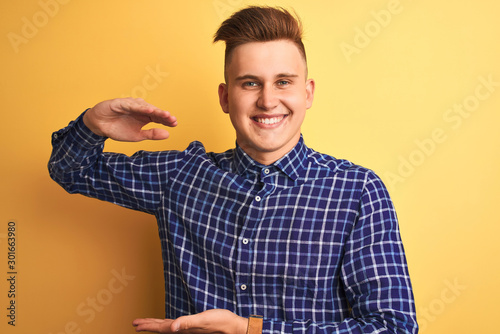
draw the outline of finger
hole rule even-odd
[[[131,323],[135,326],[146,323],[149,323],[154,322],[159,323],[163,321],[164,321],[164,319],[148,318],[140,318],[136,319]]]
[[[148,114],[152,113],[155,109],[162,110],[150,104],[141,99],[127,98],[123,99],[116,99],[112,101],[115,102],[111,104],[111,109],[115,108],[129,113],[139,113]]]
[[[154,323],[146,323],[138,325],[135,328],[136,332],[149,331],[147,332],[161,333],[160,330],[160,324]]]
[[[133,324],[137,332],[146,331],[157,333],[167,334],[172,332],[170,328],[173,320],[167,319],[135,319]]]
[[[121,99],[117,107],[124,111],[128,113],[134,114],[138,114],[149,117],[150,121],[168,126],[173,127],[177,125],[177,120],[175,116],[171,115],[171,113],[148,103],[141,99]]]
[[[166,111],[158,109],[159,110],[154,110],[149,116],[149,117],[153,122],[165,125],[170,127],[174,127],[177,126],[177,118],[169,113],[170,112]]]

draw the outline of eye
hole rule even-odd
[[[243,85],[245,87],[257,87],[258,85],[258,83],[256,82],[250,81],[246,81],[248,82],[244,82]]]
[[[290,84],[291,83],[287,80],[281,80],[277,82],[278,86],[285,86]]]

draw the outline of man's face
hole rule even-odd
[[[246,43],[235,48],[226,69],[227,83],[219,85],[219,97],[221,106],[224,112],[229,114],[232,123],[236,131],[238,145],[255,160],[265,165],[273,163],[291,150],[297,143],[300,137],[301,126],[307,109],[311,107],[314,94],[314,81],[305,77],[307,71],[305,61],[298,48],[293,42],[285,40]]]

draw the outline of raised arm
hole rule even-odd
[[[154,129],[142,130],[143,126],[152,122],[174,127],[178,124],[174,116],[140,99],[125,98],[104,101],[89,109],[75,121],[71,122],[69,126],[54,133],[52,137],[53,150],[48,165],[50,176],[68,192],[77,193],[107,201],[133,209],[152,213],[156,208],[162,195],[162,188],[168,178],[168,172],[176,168],[176,151],[160,152],[148,152],[140,151],[130,157],[122,154],[103,152],[104,143],[107,138],[123,141],[138,141],[146,139],[158,140],[167,138],[169,134],[165,129]]]

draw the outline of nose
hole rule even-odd
[[[275,91],[274,87],[271,86],[273,85],[264,85],[262,89],[260,90],[259,95],[257,102],[257,105],[260,109],[265,110],[271,110],[275,108],[278,104],[279,103],[278,92]]]

